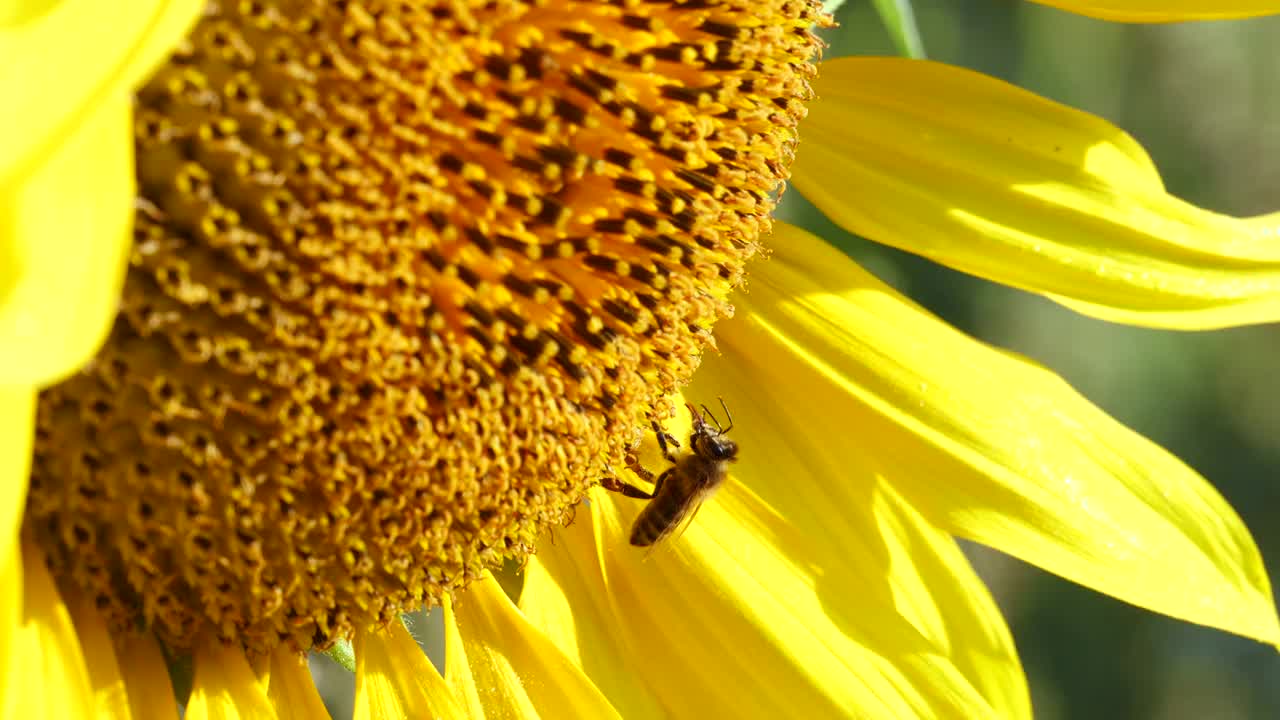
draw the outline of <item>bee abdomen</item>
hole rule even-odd
[[[678,503],[664,502],[656,499],[648,504],[637,518],[633,526],[629,542],[634,546],[649,546],[661,539],[677,522],[682,513],[682,505]]]

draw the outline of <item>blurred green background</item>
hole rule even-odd
[[[1110,120],[1135,136],[1152,156],[1172,193],[1203,207],[1242,216],[1280,209],[1280,19],[1136,26],[1090,20],[1029,3],[980,0],[916,0],[913,4],[928,57],[978,70]],[[1280,577],[1280,477],[1280,405],[1273,380],[1280,357],[1280,327],[1269,326],[1200,333],[1175,333],[1112,325],[1073,314],[1048,300],[969,277],[841,232],[794,191],[786,194],[783,216],[836,243],[886,281],[957,326],[990,343],[1024,353],[1057,370],[1084,395],[1122,421],[1167,448],[1210,480],[1237,510],[1258,541],[1272,577]],[[1010,622],[1028,677],[1038,720],[1089,718],[1127,720],[1236,720],[1280,717],[1280,653],[1259,643],[1164,618],[1082,588],[985,548],[967,547]],[[868,0],[851,0],[838,12],[840,27],[824,34],[830,45],[825,57],[897,53]]]

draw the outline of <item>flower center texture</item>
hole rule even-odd
[[[210,1],[204,17],[136,98],[137,203],[132,257],[117,321],[102,351],[82,372],[42,394],[26,523],[65,589],[90,596],[118,631],[145,626],[178,651],[209,631],[254,653],[320,647],[435,600],[504,560],[530,554],[539,534],[570,519],[574,507],[693,372],[762,233],[789,165],[818,44],[809,29],[824,18],[809,0],[270,2]]]

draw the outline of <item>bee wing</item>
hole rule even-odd
[[[700,492],[687,503],[688,510],[682,518],[670,527],[656,539],[650,548],[650,552],[660,545],[666,545],[679,539],[690,526],[707,498],[711,494],[708,489]]]
[[[674,541],[680,538],[684,533],[692,524],[707,497],[706,493],[700,495],[692,504],[692,509],[687,515],[670,534],[670,540]]]

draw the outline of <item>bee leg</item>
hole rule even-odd
[[[656,421],[651,423],[661,450],[665,459],[672,463],[676,463],[677,459],[670,450],[668,446],[673,446],[678,449],[681,447],[676,438],[662,430]]]
[[[652,495],[656,496],[659,494],[664,483],[674,472],[676,468],[672,467],[659,474],[654,482],[654,489]]]
[[[606,489],[613,492],[617,492],[627,497],[639,499],[652,499],[654,495],[639,488],[624,482],[614,477],[608,477],[600,479],[600,485]]]
[[[626,467],[643,480],[650,483],[656,482],[654,473],[643,466],[635,454],[628,452],[625,458]]]

